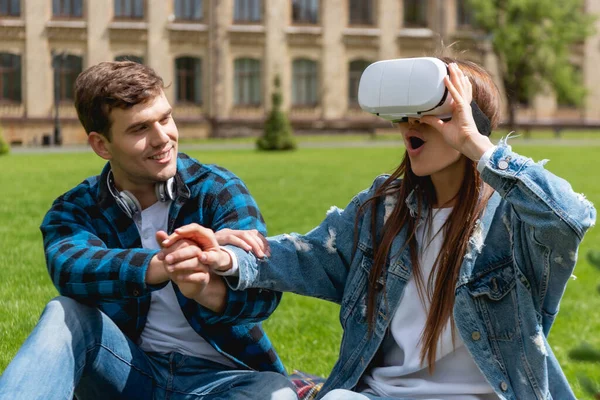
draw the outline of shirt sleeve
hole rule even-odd
[[[215,271],[216,274],[222,276],[232,276],[236,277],[239,275],[239,271],[238,260],[236,254],[232,251],[225,247],[221,246],[222,250],[227,252],[230,256],[232,261],[232,265],[230,269],[226,271]]]
[[[152,258],[158,251],[140,248],[123,249],[109,248],[91,223],[90,210],[66,197],[58,198],[46,215],[40,228],[43,236],[47,267],[52,280],[61,295],[80,300],[118,299],[144,296],[155,290],[161,289],[165,285],[147,285],[145,279],[147,270]]]
[[[496,146],[494,146],[486,151],[482,156],[478,162],[477,166],[477,170],[481,173],[482,173],[486,165],[496,148]]]

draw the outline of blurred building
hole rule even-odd
[[[182,138],[255,134],[259,130],[270,106],[275,77],[280,76],[285,108],[297,130],[364,130],[387,125],[360,110],[357,104],[357,85],[365,66],[376,60],[431,54],[441,43],[460,41],[459,48],[471,49],[464,55],[482,64],[494,74],[496,67],[495,58],[488,43],[471,26],[471,16],[461,0],[0,0],[0,122],[10,143],[29,146],[61,142],[65,144],[85,143],[86,136],[77,119],[72,103],[73,82],[81,70],[100,61],[127,59],[145,63],[156,69],[170,86],[166,89]],[[599,61],[598,36],[594,36],[573,52],[573,60],[582,70],[591,95],[582,110],[559,105],[553,95],[541,96],[519,110],[522,118],[542,118],[561,117],[600,119],[600,86],[593,71]],[[599,12],[600,0],[588,0],[588,12]]]

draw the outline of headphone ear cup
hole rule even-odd
[[[135,215],[141,210],[141,206],[139,202],[133,194],[126,190],[124,190],[119,193],[119,195],[115,198],[118,204],[125,213],[131,218]]]
[[[154,189],[155,187],[155,192],[157,199],[161,202],[165,202],[167,201],[165,187],[165,182],[159,182],[155,184]]]
[[[165,182],[160,182],[155,185],[155,192],[157,199],[161,202],[165,202],[169,200],[175,200],[175,193],[174,189],[175,183],[175,178],[170,178]]]

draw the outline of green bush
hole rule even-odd
[[[0,128],[0,156],[3,155],[8,154],[10,151],[10,147],[7,141],[5,140],[3,134],[1,126]]]
[[[285,113],[281,110],[282,96],[280,90],[280,80],[277,75],[274,82],[275,89],[272,95],[272,109],[268,118],[265,123],[264,132],[263,136],[257,140],[257,147],[261,150],[292,150],[296,148],[296,143],[293,137],[293,132],[289,121]]]

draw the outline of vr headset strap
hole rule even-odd
[[[482,111],[478,106],[474,100],[470,104],[471,106],[473,117],[477,127],[478,131],[483,135],[489,137],[491,133],[491,123],[489,119]]]

